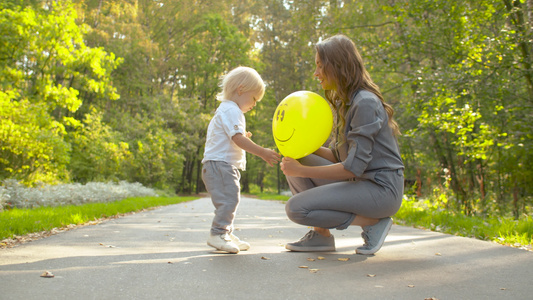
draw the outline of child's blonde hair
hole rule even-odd
[[[222,77],[221,82],[219,86],[221,88],[221,92],[216,95],[217,100],[222,101],[229,100],[236,93],[239,88],[241,88],[241,92],[245,93],[249,91],[260,91],[260,97],[256,101],[260,101],[264,94],[265,90],[265,85],[261,77],[257,71],[252,68],[240,66],[232,70],[227,74]]]

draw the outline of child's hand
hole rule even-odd
[[[281,159],[281,155],[279,154],[275,151],[271,149],[266,149],[265,147],[263,153],[261,156],[262,159],[268,163],[271,167],[275,164],[279,162]]]
[[[248,133],[247,131],[245,135],[247,138],[251,138],[252,137],[252,133],[248,131]]]

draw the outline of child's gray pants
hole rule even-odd
[[[202,173],[202,179],[208,192],[210,193],[212,201],[215,207],[215,215],[210,232],[213,235],[219,235],[233,232],[233,223],[238,205],[240,201],[240,173],[238,169],[230,164],[220,161],[206,161],[203,166]]]

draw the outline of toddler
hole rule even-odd
[[[273,150],[264,148],[256,144],[250,139],[251,133],[246,131],[246,124],[244,114],[253,109],[258,101],[262,100],[265,90],[265,86],[261,77],[254,69],[240,66],[234,69],[224,76],[220,85],[222,91],[217,95],[217,99],[221,102],[208,126],[202,170],[202,179],[210,195],[215,208],[215,216],[213,220],[207,244],[219,250],[231,253],[236,253],[249,249],[249,243],[242,241],[233,234],[233,223],[240,198],[240,170],[245,170],[246,162],[245,151],[260,157],[271,166],[280,161],[280,155]]]

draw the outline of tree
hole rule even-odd
[[[4,178],[13,177],[30,184],[36,181],[55,182],[68,179],[67,165],[69,161],[70,144],[65,139],[68,128],[80,124],[72,115],[81,106],[80,92],[96,97],[105,97],[114,99],[118,97],[110,81],[110,72],[120,63],[113,55],[101,49],[87,47],[83,41],[83,29],[75,24],[76,15],[71,5],[61,2],[55,2],[43,8],[29,6],[25,7],[6,4],[0,13],[0,50],[0,80],[2,84],[0,118],[1,123],[0,132],[0,177]]]
[[[518,46],[524,44],[526,35],[516,35],[515,23],[506,21],[517,11],[505,12],[504,3],[497,1],[467,1],[460,4],[447,1],[389,1],[383,7],[396,24],[396,39],[388,44],[393,50],[390,54],[397,63],[386,65],[397,71],[408,70],[403,79],[407,98],[404,105],[410,125],[402,142],[411,145],[409,157],[425,159],[416,163],[426,177],[433,177],[432,182],[449,183],[453,193],[451,199],[457,199],[446,205],[460,207],[467,213],[491,211],[489,198],[501,204],[499,210],[503,212],[512,192],[511,174],[528,173],[525,169],[516,169],[516,164],[520,165],[529,161],[520,150],[523,144],[522,130],[529,128],[525,117],[531,114],[527,72],[520,71],[516,66],[528,66],[524,63],[528,56]],[[518,158],[521,162],[507,159],[507,155]],[[428,139],[434,146],[426,147]],[[500,191],[494,194],[487,191]],[[522,196],[528,193],[515,193]],[[438,165],[431,163],[437,161]]]

